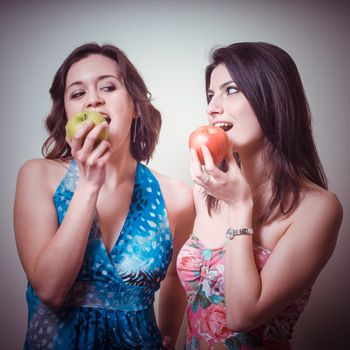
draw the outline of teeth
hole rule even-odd
[[[214,124],[215,126],[220,127],[229,127],[233,125],[230,123],[222,122],[218,122]]]
[[[226,132],[230,130],[233,126],[233,124],[228,122],[217,122],[213,124],[217,127],[219,127]]]
[[[107,115],[103,113],[99,112],[105,119],[107,122],[109,124],[111,120],[108,115]]]

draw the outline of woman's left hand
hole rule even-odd
[[[191,149],[191,173],[193,181],[202,187],[210,195],[218,199],[223,201],[229,205],[242,203],[243,202],[252,201],[250,188],[239,167],[231,151],[229,152],[225,159],[229,170],[226,172],[221,171],[215,164],[209,150],[206,146],[202,146],[202,152],[204,157],[205,165],[201,165],[197,153],[194,149]]]

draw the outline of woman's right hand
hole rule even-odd
[[[94,124],[90,121],[86,121],[76,134],[72,140],[66,140],[70,146],[72,155],[76,162],[79,169],[80,177],[80,181],[88,184],[94,187],[98,190],[101,188],[105,180],[106,174],[106,165],[111,155],[110,143],[108,141],[104,140],[98,142],[97,138],[103,129],[108,128],[108,124],[106,121],[94,127]]]
[[[54,306],[60,306],[73,284],[80,270],[84,256],[99,192],[105,180],[106,174],[106,165],[111,155],[110,144],[106,141],[102,141],[94,147],[99,133],[108,125],[102,123],[95,127],[87,121],[71,141],[67,140],[71,147],[72,155],[79,168],[79,181],[64,217],[60,225],[57,221],[57,211],[53,198],[60,176],[64,175],[62,164],[45,160],[35,160],[27,162],[21,169],[18,176],[14,212],[14,221],[16,240],[21,261],[28,278],[37,295],[47,304]]]
[[[202,146],[202,152],[204,157],[205,165],[201,165],[197,153],[194,149],[191,149],[191,172],[193,181],[202,187],[206,192],[208,194],[224,202],[230,206],[237,206],[249,204],[251,205],[252,199],[250,188],[235,159],[232,153],[230,153],[225,157],[228,169],[225,173],[215,165],[209,150],[206,146]]]

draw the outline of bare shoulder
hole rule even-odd
[[[182,208],[182,209],[193,205],[193,197],[191,188],[185,181],[171,177],[167,175],[158,172],[152,169],[150,169],[153,174],[159,182],[165,201],[169,203],[172,207],[176,207],[178,210]]]
[[[59,160],[55,160],[40,158],[35,158],[27,161],[21,166],[20,170],[21,174],[23,172],[32,172],[50,174],[48,173],[54,172],[68,168],[68,162],[61,161]]]
[[[27,161],[20,167],[17,178],[17,182],[26,182],[28,181],[40,183],[43,186],[47,185],[49,187],[53,189],[57,186],[60,180],[64,175],[68,167],[68,164],[69,163],[57,160],[51,160],[40,158],[36,158]]]
[[[195,208],[193,198],[192,190],[186,182],[160,173],[150,169],[151,171],[158,181],[160,186],[165,203],[169,219],[170,228],[174,238],[174,251],[177,252],[191,233],[193,228],[193,224],[195,216]],[[176,252],[174,256],[176,256]]]
[[[342,205],[335,193],[322,188],[314,184],[310,184],[303,190],[301,199],[294,215],[294,225],[298,222],[298,226],[304,226],[304,228],[308,225],[314,227],[314,231],[320,240],[322,235],[325,240],[336,240],[337,236],[339,232],[343,217],[343,210]]]
[[[342,220],[343,210],[342,205],[338,198],[336,194],[321,187],[314,184],[309,184],[305,189],[302,194],[302,199],[298,208],[298,211],[303,212],[308,215],[313,214],[307,211],[310,209],[317,215],[335,216],[334,217]]]

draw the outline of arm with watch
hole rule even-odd
[[[214,215],[222,222],[228,223],[225,231],[215,233],[226,237],[224,286],[227,328],[237,331],[246,328],[246,316],[251,317],[251,306],[258,300],[261,289],[261,280],[255,263],[253,251],[253,228],[252,224],[253,206],[253,201],[250,188],[232,154],[227,155],[228,172],[223,172],[215,166],[207,148],[203,145],[202,150],[205,161],[205,166],[200,165],[196,152],[191,150],[192,165],[191,169],[193,181],[203,189],[205,193],[220,201]],[[202,215],[208,215],[201,211]]]
[[[214,215],[224,225],[216,234],[226,239],[225,254],[224,283],[226,318],[226,324],[227,328],[238,332],[253,329],[271,320],[292,303],[304,292],[311,287],[320,272],[332,253],[335,244],[336,234],[328,234],[339,229],[339,218],[336,214],[337,209],[336,200],[331,198],[323,200],[321,204],[315,196],[321,196],[317,193],[311,197],[303,199],[291,216],[286,218],[282,215],[264,224],[253,223],[253,214],[257,215],[256,208],[261,207],[262,203],[257,204],[256,197],[251,193],[252,183],[248,184],[247,178],[251,179],[247,174],[248,170],[242,166],[238,166],[232,155],[227,156],[228,171],[224,172],[217,168],[213,163],[208,150],[202,146],[205,162],[205,167],[200,165],[195,153],[192,151],[192,179],[197,184],[209,195],[219,200],[219,206],[214,211]],[[258,269],[254,254],[257,241],[269,252],[269,256],[262,268]],[[269,198],[272,189],[266,189],[264,198]]]
[[[310,289],[334,249],[336,235],[330,233],[338,231],[340,217],[336,214],[337,206],[335,198],[324,199],[315,206],[315,198],[306,198],[299,206],[287,221],[283,231],[280,225],[284,219],[280,217],[264,225],[251,225],[252,205],[241,202],[229,207],[229,226],[225,233],[227,240],[225,252],[225,270],[224,281],[227,328],[237,331],[246,331],[257,327],[273,319],[296,300],[305,292]],[[254,248],[260,241],[264,246],[277,231],[279,236],[275,240],[274,245],[268,249],[270,255],[259,272],[254,255]]]

